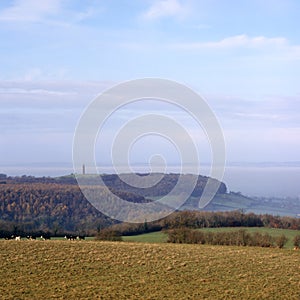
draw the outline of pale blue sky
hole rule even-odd
[[[72,155],[72,142],[75,126],[85,106],[102,90],[124,80],[147,77],[158,77],[175,80],[188,85],[204,96],[219,120],[224,132],[228,161],[258,162],[263,161],[300,161],[300,2],[296,0],[254,0],[250,1],[192,0],[144,0],[103,1],[91,0],[83,1],[75,0],[5,0],[0,3],[0,164],[42,162],[70,162]],[[117,124],[113,122],[106,132],[108,136]],[[193,125],[186,121],[182,121],[194,131]],[[203,155],[203,161],[207,160],[210,155]]]

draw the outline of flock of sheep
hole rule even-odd
[[[79,235],[75,236],[71,235],[65,235],[64,238],[66,240],[74,241],[75,240],[85,240],[85,236]],[[51,237],[47,235],[43,236],[43,235],[39,237],[33,236],[26,236],[25,238],[28,240],[50,240],[51,238]],[[19,241],[23,238],[20,236],[15,236],[13,235],[9,237],[5,237],[5,240],[14,240]]]

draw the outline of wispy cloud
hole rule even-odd
[[[149,20],[153,20],[168,17],[184,18],[187,14],[188,13],[188,9],[186,5],[183,5],[180,1],[176,0],[156,0],[150,7],[142,16],[144,19]]]
[[[262,113],[249,113],[239,112],[234,114],[236,115],[236,116],[242,119],[248,118],[247,119],[268,121],[270,120],[273,121],[280,120],[284,119],[279,115],[278,114]]]
[[[280,47],[284,46],[288,43],[286,39],[281,37],[269,38],[264,36],[250,37],[245,34],[241,34],[243,35],[238,35],[224,38],[224,39],[218,41],[208,42],[203,42],[181,43],[175,45],[175,46],[182,49],[203,49],[207,48],[212,49],[219,49],[243,47],[246,48],[259,48],[269,46],[280,46]]]
[[[263,54],[262,58],[269,60],[275,60],[278,62],[281,60],[300,60],[300,45],[295,45],[291,44],[287,38],[283,37],[276,37],[256,36],[252,37],[245,34],[241,34],[243,35],[238,35],[227,37],[218,41],[196,42],[186,42],[178,43],[170,45],[171,48],[182,51],[191,51],[200,50],[207,51],[205,50],[214,51],[240,51],[241,54],[248,57],[249,53]]]
[[[61,0],[45,0],[41,1],[31,0],[15,0],[11,6],[5,9],[0,12],[0,21],[19,22],[38,22],[48,16],[59,13],[61,10]]]
[[[33,81],[46,80],[53,79],[58,80],[58,79],[62,80],[66,79],[66,76],[68,72],[66,69],[61,67],[51,71],[45,71],[44,69],[35,67],[32,67],[25,71],[24,75],[20,78],[21,80],[28,81]]]
[[[87,7],[86,10],[85,10],[74,15],[74,19],[76,22],[80,22],[84,20],[88,19],[95,16],[101,9],[96,9],[93,7]]]
[[[29,81],[0,81],[0,96],[1,112],[5,114],[12,113],[15,115],[21,114],[25,110],[33,113],[43,111],[45,111],[46,114],[51,111],[73,111],[74,114],[79,115],[86,105],[99,93],[112,84],[104,81],[100,82],[87,81],[83,82],[71,81],[58,81],[37,81],[33,82]],[[0,127],[3,120],[0,119]]]
[[[209,101],[209,103],[213,108],[223,125],[227,128],[238,128],[243,131],[246,128],[252,128],[258,130],[262,128],[289,128],[292,126],[296,126],[300,128],[300,96],[272,95],[262,96],[258,98],[244,97],[225,95],[219,95],[213,94],[205,96]]]
[[[17,23],[43,23],[51,25],[62,26],[69,26],[73,24],[79,23],[85,20],[93,17],[102,10],[98,7],[87,6],[81,11],[77,11],[70,8],[66,6],[66,1],[60,0],[45,0],[41,1],[33,0],[14,0],[12,5],[0,11],[0,22]]]

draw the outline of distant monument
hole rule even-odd
[[[83,164],[82,169],[82,174],[85,175],[86,174],[85,165],[86,164]]]

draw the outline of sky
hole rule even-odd
[[[0,2],[0,169],[5,174],[7,165],[66,163],[72,162],[72,147],[74,132],[79,119],[87,105],[104,90],[124,81],[148,77],[171,79],[186,85],[204,97],[219,121],[225,139],[227,162],[300,162],[300,2],[296,0],[255,0],[251,1],[191,0],[126,0],[114,1],[86,0],[5,0]],[[189,117],[177,109],[154,103],[141,103],[119,110],[106,125],[98,142],[100,164],[109,161],[109,148],[102,147],[126,120],[149,111],[165,113],[177,119],[192,135],[201,150],[201,159],[205,163],[211,159],[209,145],[203,137],[203,133]],[[149,137],[142,143],[136,143],[131,156],[136,163],[147,161],[152,151],[166,153],[171,163],[177,162],[177,152],[163,140],[159,141],[157,137]]]

